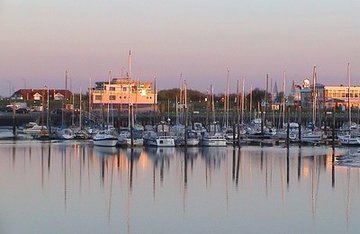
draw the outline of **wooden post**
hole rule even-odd
[[[301,175],[301,150],[299,150],[298,157],[298,168],[297,173],[298,177],[298,181],[300,181]]]
[[[14,102],[12,104],[13,115],[12,118],[12,125],[13,125],[12,127],[13,137],[16,138],[16,106]]]
[[[233,155],[232,160],[232,179],[234,182],[235,178],[235,170],[236,156],[235,148],[233,148],[233,153],[232,157]]]
[[[233,147],[237,146],[236,145],[236,126],[234,123],[233,128]]]
[[[302,133],[301,126],[301,122],[297,125],[299,126],[298,133],[299,143],[299,147],[301,147],[302,143]]]
[[[299,144],[299,148],[301,148],[302,143],[302,139],[301,135],[302,133],[301,129],[302,121],[302,109],[300,105],[299,108],[300,112],[299,110],[299,115],[298,128],[299,126],[298,132]]]
[[[333,109],[332,116],[332,148],[334,152],[335,149],[335,113]]]
[[[260,142],[262,148],[263,145],[264,135],[264,112],[262,106],[260,107],[261,109],[261,144]]]
[[[238,147],[240,148],[241,147],[240,140],[240,126],[238,123],[237,128],[238,134],[237,138],[238,142]]]
[[[130,126],[131,142],[131,148],[135,147],[134,146],[134,142],[133,129],[134,128],[133,123],[133,105],[131,105],[129,106],[130,116],[131,114],[130,118],[131,116],[130,121]]]
[[[334,166],[335,160],[335,151],[333,147],[332,158],[332,185],[333,189],[335,186],[335,164]]]
[[[290,123],[289,125],[290,119],[289,114],[289,110],[288,108],[287,119],[287,134],[286,143],[286,147],[289,148],[290,140],[289,136],[290,132],[290,125],[289,127]]]
[[[287,148],[287,152],[286,163],[287,167],[286,165],[286,174],[287,188],[289,188],[290,177],[290,173],[289,158],[289,148]]]
[[[188,121],[188,110],[186,105],[185,107],[185,138],[184,136],[185,144],[185,149],[187,146],[187,135]],[[186,96],[185,97],[186,99]]]

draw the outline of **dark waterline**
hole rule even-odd
[[[360,174],[358,168],[353,168],[333,166],[333,152],[330,147],[293,147],[288,151],[282,147],[263,148],[257,147],[227,148],[193,148],[183,149],[173,148],[125,149],[95,148],[88,142],[0,142],[0,233],[357,233],[360,227],[357,221],[360,216]],[[336,149],[336,155],[347,153],[348,149]]]

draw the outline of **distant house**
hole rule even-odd
[[[72,93],[68,90],[60,89],[49,89],[45,88],[43,89],[20,89],[13,93],[13,94],[10,99],[14,99],[26,101],[37,101],[46,100],[49,96],[49,100],[68,100],[72,97]]]
[[[63,94],[59,92],[58,92],[54,94],[54,100],[64,100],[65,97],[64,94]]]

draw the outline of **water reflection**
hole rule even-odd
[[[1,210],[10,211],[0,214],[7,227],[6,232],[11,233],[25,232],[30,233],[48,232],[54,228],[61,228],[65,222],[65,233],[88,232],[98,232],[157,233],[171,230],[172,233],[217,232],[221,230],[225,232],[256,232],[259,225],[266,227],[271,232],[307,232],[342,231],[355,232],[359,226],[354,220],[360,217],[359,209],[360,175],[358,168],[334,167],[334,157],[343,153],[347,149],[337,149],[334,153],[331,149],[310,147],[296,148],[270,148],[250,147],[234,148],[230,147],[218,148],[145,148],[123,149],[96,147],[84,142],[24,142],[19,145],[16,141],[0,144],[0,184],[2,191],[6,191],[0,199]],[[43,219],[46,224],[41,227],[33,227],[30,221]],[[19,225],[14,225],[13,219],[30,220]],[[334,220],[330,224],[321,222],[329,219]],[[22,194],[32,194],[25,198]],[[47,214],[57,214],[57,218]],[[269,216],[273,217],[271,221],[267,220]],[[13,212],[17,209],[24,212]],[[214,222],[218,218],[221,222]],[[24,216],[30,214],[31,218]]]

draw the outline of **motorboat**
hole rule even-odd
[[[118,139],[111,131],[107,130],[101,130],[93,136],[93,142],[94,146],[114,147],[117,145],[118,141]]]
[[[69,128],[65,128],[61,129],[60,128],[57,132],[56,130],[56,134],[59,139],[66,140],[74,139],[76,135],[75,135],[73,130]]]
[[[144,144],[149,146],[164,147],[174,147],[175,145],[175,137],[169,135],[170,127],[165,122],[161,122],[158,126],[157,124],[156,132],[154,131],[147,131],[144,135]]]
[[[210,134],[212,133],[205,133],[202,139],[202,145],[205,146],[211,147],[216,146],[226,146],[226,138],[224,134],[217,132],[219,133]]]
[[[23,133],[27,135],[29,135],[36,139],[42,138],[49,137],[49,132],[47,126],[41,125],[36,124],[38,123],[33,122],[29,122],[25,127],[23,130]]]

